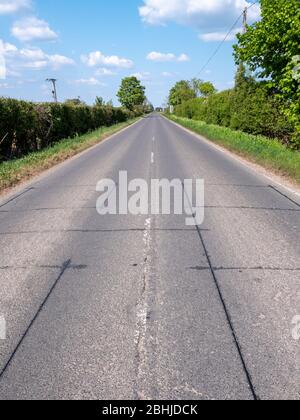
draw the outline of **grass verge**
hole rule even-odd
[[[31,153],[22,158],[6,162],[0,163],[0,193],[23,182],[40,173],[95,145],[99,143],[108,137],[127,127],[140,119],[138,118],[114,125],[110,127],[103,127],[97,130],[75,138],[62,140],[54,145],[41,151],[37,152]]]
[[[200,121],[177,117],[173,115],[167,117],[171,120],[205,137],[213,142],[225,147],[229,150],[238,154],[266,168],[274,171],[279,174],[287,177],[292,181],[300,185],[300,152],[289,149],[278,141],[274,139],[270,139],[263,136],[257,136],[238,131],[235,131],[228,128],[214,125],[210,125]]]

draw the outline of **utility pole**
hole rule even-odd
[[[243,15],[243,28],[245,34],[247,31],[247,26],[248,14],[248,10],[247,6],[244,10]]]
[[[58,102],[57,93],[56,85],[57,79],[50,78],[52,79],[46,79],[46,81],[52,83],[53,88],[52,92],[55,103],[57,103]]]

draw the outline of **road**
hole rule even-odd
[[[153,114],[92,149],[51,170],[13,195],[0,201],[0,281],[0,314],[6,320],[7,338],[0,341],[0,399],[232,399],[300,399],[300,342],[293,332],[293,321],[300,312],[300,283],[299,198],[215,147],[157,115]],[[97,182],[105,178],[118,180],[120,170],[127,170],[129,179],[205,179],[205,219],[200,228],[185,225],[185,215],[111,215],[101,216],[96,212]]]

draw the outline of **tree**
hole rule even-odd
[[[66,105],[78,106],[82,105],[86,105],[86,103],[80,99],[80,97],[76,98],[70,99],[67,99],[65,102]]]
[[[95,106],[101,107],[105,105],[105,102],[103,98],[99,96],[97,96],[95,100]]]
[[[217,90],[211,82],[200,82],[199,86],[198,87],[200,95],[201,96],[207,98],[212,95],[216,93],[217,91]]]
[[[190,85],[194,91],[196,96],[198,97],[202,97],[207,98],[213,94],[217,92],[217,90],[211,82],[206,82],[200,79],[194,78],[190,83]]]
[[[171,89],[169,96],[169,104],[173,106],[175,106],[179,105],[188,100],[193,99],[197,96],[194,90],[189,81],[182,80],[182,81],[177,82],[175,86]]]
[[[193,78],[190,83],[190,85],[194,91],[197,97],[200,95],[199,87],[202,82],[203,84],[203,81],[201,79]]]
[[[295,141],[300,143],[300,86],[299,79],[297,75],[297,61],[299,56],[300,34],[300,5],[299,0],[261,0],[262,19],[253,25],[248,27],[246,33],[238,35],[238,45],[235,46],[235,55],[237,63],[243,62],[247,64],[252,71],[258,71],[257,77],[268,80],[268,84],[276,93],[283,102],[284,111],[296,129]]]
[[[202,97],[207,98],[218,91],[216,89],[214,86],[211,82],[206,82],[200,79],[198,79],[194,78],[190,83],[190,85],[194,91],[197,97]]]
[[[150,113],[154,111],[154,107],[150,101],[148,100],[147,99],[144,103],[144,109],[145,113]]]
[[[145,91],[145,87],[141,85],[141,83],[136,77],[132,76],[133,77],[128,77],[123,79],[118,93],[117,95],[121,104],[128,109],[132,111],[135,107],[143,105],[146,100]]]
[[[98,96],[97,96],[95,100],[94,106],[99,107],[113,107],[114,105],[113,106],[113,102],[114,101],[110,100],[106,102],[105,101],[102,97]]]

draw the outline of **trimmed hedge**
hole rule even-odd
[[[290,144],[294,129],[282,112],[282,108],[274,95],[268,91],[264,84],[257,83],[249,86],[245,89],[233,89],[214,94],[208,98],[199,98],[188,101],[176,107],[175,108],[175,116],[202,121],[208,124],[214,124],[256,135],[262,135],[267,137],[280,139],[284,144]]]
[[[260,135],[253,135],[223,127],[217,125],[207,124],[205,122],[184,118],[169,115],[168,117],[175,122],[187,128],[224,147],[233,152],[237,153],[242,156],[248,158],[252,161],[265,167],[271,169],[284,176],[288,176],[292,180],[300,184],[300,151],[292,150],[275,139],[271,139]]]
[[[124,122],[136,115],[121,108],[117,108],[110,106],[97,106],[93,107],[87,106],[75,106],[64,104],[55,104],[43,103],[39,104],[11,99],[0,98],[0,161],[7,160],[23,156],[31,152],[41,150],[63,139],[75,137],[104,126],[110,126],[114,124]]]

